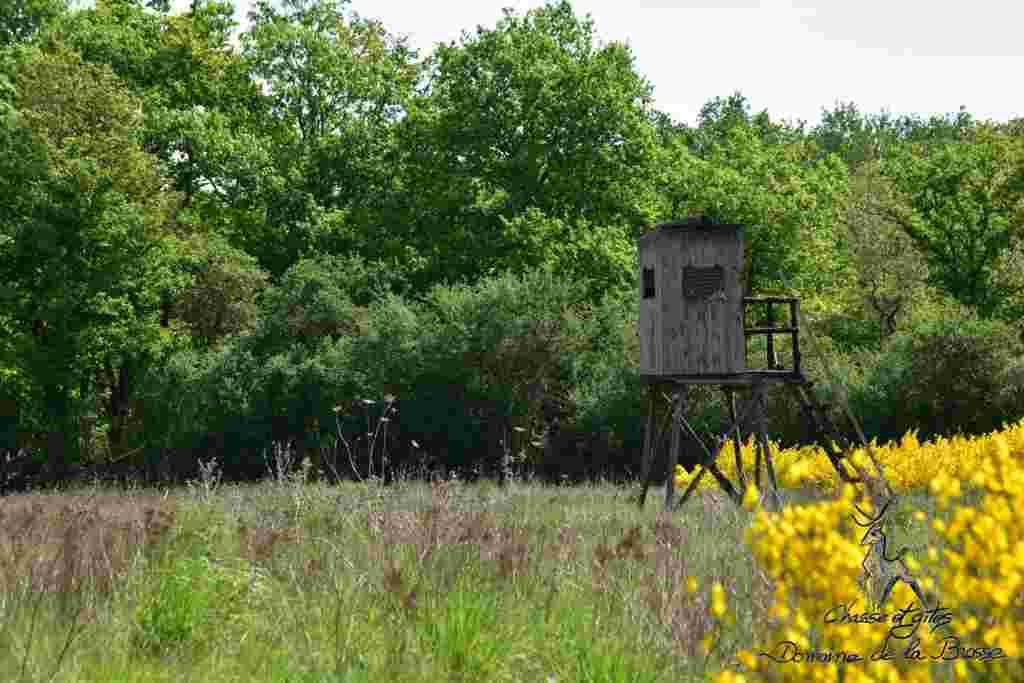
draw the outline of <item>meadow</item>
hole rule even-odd
[[[316,481],[307,468],[270,467],[272,477],[259,484],[221,484],[216,461],[203,465],[200,478],[175,491],[90,485],[63,492],[17,494],[0,499],[0,679],[7,681],[271,681],[277,683],[361,681],[803,681],[1015,681],[1024,677],[1018,650],[1024,629],[1024,421],[992,434],[919,444],[914,435],[876,449],[900,498],[886,518],[891,553],[906,546],[906,561],[952,616],[950,623],[917,631],[924,659],[901,656],[914,639],[900,640],[896,658],[869,661],[888,629],[876,623],[824,623],[821,615],[842,604],[852,613],[870,612],[857,584],[864,552],[861,529],[850,520],[851,491],[830,486],[825,457],[812,449],[776,452],[783,512],[765,512],[750,489],[742,509],[713,489],[702,487],[684,507],[667,516],[658,496],[641,511],[633,501],[638,485],[549,486],[516,479],[506,486],[402,477],[386,486],[377,481],[330,485]],[[787,641],[804,651],[862,653],[860,662],[776,661],[757,655]],[[891,613],[914,601],[906,586],[898,584],[885,610]],[[961,644],[953,655],[942,629],[952,629]]]

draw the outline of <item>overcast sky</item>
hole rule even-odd
[[[578,15],[591,14],[600,40],[627,42],[635,56],[637,70],[653,84],[656,106],[681,122],[692,123],[704,101],[741,90],[756,110],[767,109],[773,118],[819,122],[821,109],[840,101],[854,101],[862,111],[929,115],[956,112],[963,104],[977,118],[1003,121],[1024,115],[1024,39],[1024,0],[760,0],[574,0]],[[479,24],[492,29],[506,6],[523,12],[544,4],[543,0],[353,0],[348,7],[362,16],[381,20],[391,33],[405,35],[423,57],[436,43],[458,40],[463,29],[474,31]],[[243,25],[252,0],[235,0]],[[175,7],[186,8],[189,0],[174,0]]]

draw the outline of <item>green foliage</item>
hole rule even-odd
[[[198,649],[209,647],[226,620],[237,614],[251,582],[248,569],[244,567],[241,571],[221,565],[201,556],[188,556],[175,559],[160,575],[151,587],[144,588],[136,609],[134,643],[139,650],[147,654],[162,655],[185,651],[195,655]]]
[[[169,175],[175,178],[175,189],[183,193],[186,207],[194,207],[201,220],[212,227],[220,227],[229,208],[238,205],[238,193],[252,192],[254,184],[264,179],[267,147],[258,118],[266,109],[246,62],[233,46],[231,34],[236,27],[233,4],[214,0],[193,3],[189,13],[161,18],[158,50],[148,58],[146,69],[148,83],[140,84],[146,96],[146,149],[157,154]]]
[[[508,275],[487,279],[474,286],[437,287],[429,293],[418,314],[419,326],[405,325],[405,334],[394,329],[391,315],[382,321],[389,324],[387,337],[372,326],[366,342],[359,341],[353,349],[354,360],[386,359],[384,367],[372,368],[372,382],[383,389],[402,377],[402,387],[395,392],[401,399],[402,428],[423,436],[424,448],[437,452],[461,441],[459,459],[451,464],[461,466],[472,462],[472,447],[496,457],[505,430],[517,426],[527,430],[540,428],[542,403],[566,407],[569,364],[576,350],[586,344],[579,334],[579,322],[585,293],[582,288],[541,269],[516,277]]]
[[[1003,298],[996,304],[995,315],[1005,321],[1024,321],[1024,235],[1018,235],[1009,247],[1002,252],[993,264],[992,279],[994,287],[1003,294]],[[1024,340],[1024,327],[1020,330],[1022,342]]]
[[[67,44],[80,52],[86,62],[109,65],[144,104],[141,131],[144,150],[158,157],[163,173],[171,177],[183,200],[177,218],[183,224],[198,224],[231,237],[232,244],[248,246],[239,236],[253,231],[253,222],[262,229],[262,215],[273,178],[266,127],[259,121],[266,109],[244,59],[231,44],[234,8],[230,3],[211,0],[192,2],[189,13],[167,17],[146,10],[138,0],[102,0],[94,7],[73,12],[47,32],[48,41]],[[252,256],[263,255],[250,249]]]
[[[882,440],[897,439],[908,431],[919,429],[923,438],[956,433],[977,434],[991,431],[1024,412],[1020,391],[1021,361],[1024,351],[1016,331],[1005,323],[979,318],[977,314],[955,302],[948,302],[925,309],[904,329],[892,336],[880,350],[832,356],[840,383],[849,389],[852,412],[863,422],[866,432]]]
[[[713,154],[715,145],[723,143],[734,128],[746,128],[752,130],[758,139],[767,145],[782,145],[800,143],[803,137],[803,123],[796,124],[772,122],[767,109],[752,115],[749,101],[742,93],[738,91],[727,97],[714,97],[703,105],[698,115],[696,128],[681,127],[680,131],[690,150],[696,156],[706,159]]]
[[[631,279],[634,231],[652,219],[657,199],[650,184],[655,159],[654,130],[649,121],[650,85],[634,71],[630,50],[619,43],[596,47],[592,21],[578,18],[569,3],[559,1],[517,16],[510,12],[495,27],[464,35],[459,45],[439,46],[433,57],[427,98],[411,108],[401,134],[408,172],[405,186],[412,211],[395,244],[410,244],[429,260],[423,283],[468,281],[504,270],[554,264],[571,278],[596,280],[604,291]]]
[[[323,255],[300,261],[290,268],[282,277],[279,283],[264,293],[261,303],[263,314],[257,338],[277,349],[288,348],[297,341],[313,349],[323,338],[335,339],[358,332],[363,308],[399,284],[399,274],[391,272],[381,264],[372,264],[357,256],[347,257]],[[261,345],[264,351],[272,347]]]
[[[247,247],[275,277],[312,250],[343,254],[356,247],[371,258],[383,255],[375,248],[380,224],[389,222],[389,196],[398,189],[394,158],[394,133],[399,117],[405,109],[417,77],[413,54],[401,40],[393,38],[378,23],[343,15],[343,3],[326,0],[287,0],[279,10],[267,1],[257,3],[250,28],[242,35],[243,55],[252,75],[266,84],[264,128],[272,164],[267,181],[251,201],[262,223],[260,233],[245,237]]]
[[[27,42],[37,34],[45,25],[68,10],[68,0],[7,0],[0,9],[0,49]]]
[[[836,307],[824,316],[822,327],[845,351],[860,347],[876,348],[910,320],[915,310],[936,293],[928,287],[928,267],[925,259],[911,238],[887,215],[901,206],[888,181],[879,174],[877,163],[864,163],[858,167],[851,179],[851,199],[842,232],[844,251],[849,255],[850,265],[842,286],[832,300]]]
[[[237,438],[236,445],[260,449],[274,433],[302,435],[314,424],[331,435],[335,424],[334,406],[340,406],[342,428],[350,437],[366,430],[361,398],[380,398],[389,393],[399,397],[399,416],[392,449],[403,453],[414,438],[424,450],[453,467],[470,466],[485,454],[496,459],[505,428],[522,427],[526,434],[516,444],[522,446],[555,414],[563,416],[567,430],[578,415],[582,428],[599,427],[610,443],[633,442],[637,421],[634,396],[629,395],[632,367],[623,349],[635,344],[625,307],[614,299],[595,307],[585,305],[586,290],[543,270],[486,279],[475,286],[435,287],[421,303],[409,303],[390,293],[363,309],[353,304],[339,276],[342,259],[322,259],[293,267],[282,284],[263,297],[266,315],[254,339],[227,345],[215,360],[203,361],[190,353],[179,357],[164,381],[182,382],[191,376],[204,405],[191,408],[187,415],[206,412],[196,426]],[[178,416],[182,409],[165,406],[160,411]],[[236,464],[229,453],[224,466]],[[529,449],[541,464],[540,451]],[[347,285],[359,288],[358,277]]]
[[[627,464],[641,446],[643,413],[637,376],[635,237],[652,223],[698,213],[745,226],[747,292],[768,293],[788,283],[802,295],[805,321],[819,331],[871,433],[895,435],[919,424],[934,430],[980,427],[1020,409],[1021,366],[1012,342],[1024,312],[1024,140],[1020,121],[983,125],[966,113],[935,117],[864,115],[851,103],[838,104],[813,131],[754,111],[741,92],[707,101],[693,128],[651,108],[651,85],[636,71],[628,45],[598,43],[594,23],[560,0],[481,28],[421,59],[399,38],[333,0],[260,1],[237,49],[232,3],[198,0],[174,16],[164,0],[98,0],[95,6],[68,11],[62,0],[16,0],[0,9],[0,412],[5,445],[24,442],[32,429],[50,433],[49,449],[74,457],[78,416],[99,413],[95,442],[116,455],[141,449],[149,472],[188,471],[197,454],[218,455],[229,471],[262,471],[266,441],[304,437],[306,445],[326,444],[337,420],[348,435],[365,431],[361,399],[398,395],[400,414],[389,433],[402,452],[414,439],[445,464],[464,467],[497,456],[508,433],[534,464],[583,471]],[[718,394],[699,390],[698,430],[715,430],[724,410]],[[995,328],[939,301],[941,290],[984,316],[1018,326]],[[952,381],[963,364],[983,379],[971,390]],[[964,324],[959,331],[942,325],[943,315]]]
[[[853,102],[838,102],[832,110],[823,109],[821,123],[811,131],[811,135],[819,147],[822,155],[836,154],[853,170],[866,163],[877,162],[888,157],[900,144],[913,144],[936,145],[964,139],[974,128],[977,122],[963,107],[957,114],[935,115],[926,120],[916,115],[895,115],[885,110],[877,114],[863,114]]]
[[[175,465],[192,467],[196,463],[175,463],[167,461],[177,449],[185,449],[197,446],[202,434],[222,426],[216,420],[222,410],[211,379],[224,352],[183,349],[167,356],[163,363],[151,368],[138,391],[138,399],[145,408],[145,419],[140,440],[147,445],[145,462],[148,474],[169,473]]]
[[[958,315],[942,316],[923,325],[911,335],[897,341],[897,353],[902,352],[907,364],[905,382],[900,384],[895,397],[907,429],[920,425],[923,435],[954,433],[979,434],[994,430],[1024,412],[1024,405],[1020,404],[1014,374],[1019,379],[1019,365],[1024,349],[1015,330],[1002,322],[981,319],[969,310]]]
[[[96,0],[94,7],[79,9],[68,13],[52,25],[42,37],[44,41],[62,43],[76,50],[87,63],[107,66],[138,95],[153,84],[151,63],[160,48],[161,16],[146,11],[141,0]]]
[[[833,156],[817,162],[808,161],[809,152],[802,144],[766,142],[755,127],[741,122],[709,140],[700,157],[686,153],[685,140],[677,138],[666,151],[661,183],[672,218],[701,212],[726,223],[737,223],[744,226],[747,291],[765,291],[781,286],[780,275],[787,277],[798,290],[823,293],[833,286],[846,267],[846,259],[839,247],[839,227],[845,211],[848,188],[845,168]]]
[[[257,266],[255,258],[229,245],[223,237],[213,234],[208,236],[195,236],[185,241],[180,248],[179,266],[191,276],[191,283],[177,293],[171,306],[173,314],[187,324],[194,339],[204,346],[216,345],[228,336],[242,334],[255,328],[258,314],[257,297],[268,285],[269,276]]]
[[[983,125],[967,140],[946,143],[925,149],[903,145],[881,168],[904,198],[911,211],[890,210],[887,215],[904,229],[927,257],[934,283],[966,305],[976,307],[984,316],[993,314],[1010,293],[1001,288],[993,278],[993,267],[1002,254],[1019,240],[1024,224],[1024,142]]]
[[[4,243],[0,256],[0,275],[4,282],[0,303],[16,333],[15,365],[42,388],[51,434],[58,435],[69,457],[77,450],[74,402],[89,399],[99,372],[144,364],[157,357],[171,340],[159,330],[160,291],[176,287],[165,238],[173,198],[163,191],[163,181],[152,159],[138,147],[139,105],[108,68],[84,64],[76,53],[58,46],[49,52],[33,48],[22,52],[15,69],[16,127],[0,131],[6,148],[0,156],[0,181],[6,201],[0,201],[0,232]]]

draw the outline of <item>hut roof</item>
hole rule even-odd
[[[728,224],[720,223],[705,215],[697,215],[686,218],[662,223],[655,226],[641,235],[639,239],[645,241],[662,231],[669,230],[678,230],[711,231],[728,230],[732,231],[740,229],[742,226],[735,224]]]

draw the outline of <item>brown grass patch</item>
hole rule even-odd
[[[68,595],[88,588],[101,595],[111,594],[119,578],[127,572],[138,553],[156,545],[175,523],[175,509],[169,502],[157,497],[130,499],[117,495],[87,496],[37,495],[0,498],[0,590],[11,593],[21,587],[32,591]]]

